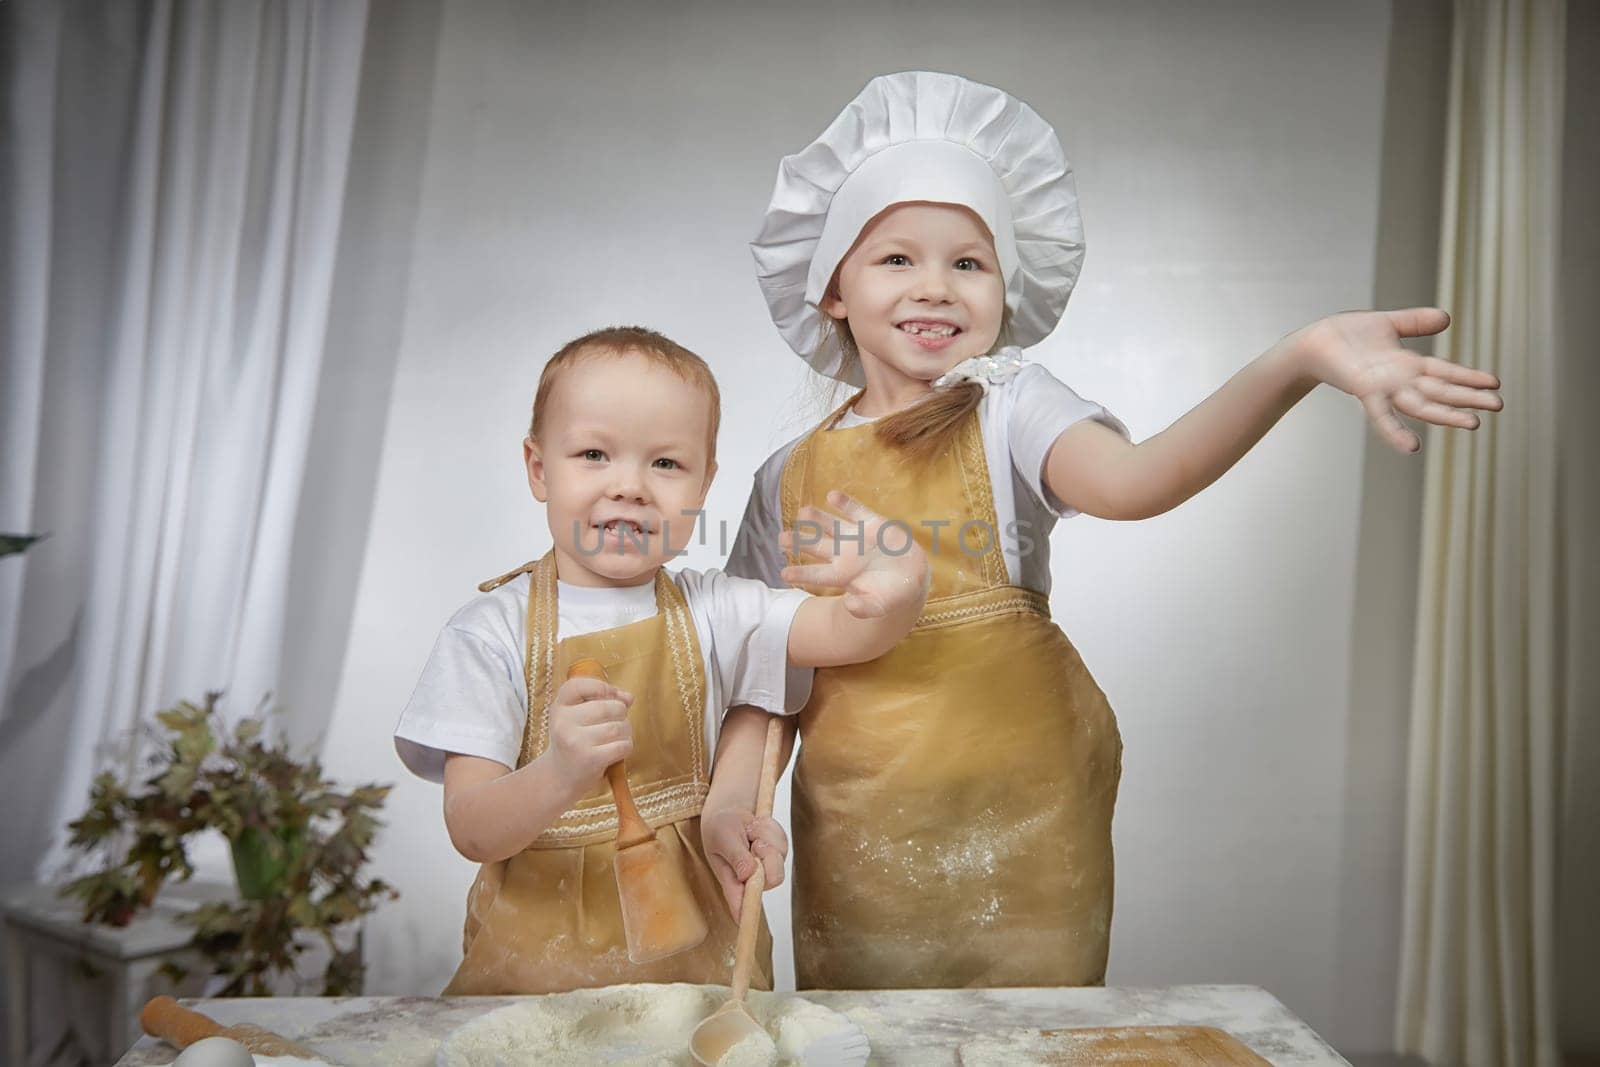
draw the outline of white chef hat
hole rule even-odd
[[[875,77],[810,146],[782,160],[761,231],[751,246],[760,284],[783,339],[820,373],[860,386],[864,381],[858,364],[846,375],[840,343],[831,330],[823,342],[818,310],[834,273],[867,222],[893,204],[912,201],[959,204],[975,212],[991,232],[1005,285],[1013,339],[1022,347],[1042,341],[1057,324],[1081,269],[1084,241],[1073,175],[1054,131],[1035,111],[1003,91],[949,74],[913,71]]]

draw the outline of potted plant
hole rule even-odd
[[[362,877],[389,785],[369,784],[341,793],[324,776],[318,759],[296,759],[283,738],[268,739],[263,710],[228,727],[216,707],[221,693],[209,693],[202,707],[185,701],[154,716],[160,730],[142,723],[131,741],[149,743],[148,777],[136,785],[104,771],[93,782],[88,810],[69,825],[71,848],[101,859],[101,868],[61,890],[84,903],[84,921],[123,925],[149,906],[168,879],[186,880],[193,874],[185,844],[195,833],[219,830],[230,842],[239,900],[205,903],[183,917],[196,928],[194,945],[226,982],[216,996],[268,995],[274,975],[294,974],[297,957],[319,938],[327,944],[331,957],[323,977],[323,995],[359,993],[363,971],[359,948],[341,946],[337,934],[398,892],[381,880]]]

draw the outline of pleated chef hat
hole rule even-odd
[[[1015,343],[1027,347],[1045,338],[1057,324],[1081,269],[1085,243],[1073,174],[1054,131],[1034,110],[1003,91],[950,74],[914,71],[875,77],[810,146],[782,160],[761,231],[751,246],[760,284],[781,336],[820,373],[860,386],[864,381],[858,364],[849,375],[842,373],[843,352],[834,333],[820,349],[819,306],[835,271],[867,222],[893,204],[911,201],[957,204],[971,209],[986,224],[995,242]]]

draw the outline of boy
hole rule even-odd
[[[691,537],[714,472],[720,398],[712,374],[700,358],[654,331],[627,327],[592,332],[564,346],[543,370],[523,451],[530,491],[545,507],[554,546],[545,557],[492,581],[445,626],[395,732],[397,751],[414,774],[443,783],[446,826],[459,852],[483,865],[469,895],[463,960],[444,994],[527,994],[628,982],[725,982],[738,928],[728,905],[738,889],[730,856],[749,874],[751,850],[765,865],[769,887],[781,881],[786,841],[775,823],[754,821],[745,764],[713,790],[708,774],[723,712],[735,703],[779,714],[798,710],[810,692],[810,668],[875,659],[908,632],[926,600],[929,566],[920,548],[893,555],[876,547],[882,519],[845,497],[830,502],[865,528],[861,541],[816,538],[806,581],[845,589],[845,596],[817,598],[712,571],[665,570]],[[665,850],[684,869],[711,931],[699,948],[636,966],[627,957],[612,860],[617,814],[601,777],[606,767],[624,758],[633,797]],[[562,680],[580,657],[600,660],[609,678]],[[770,937],[763,928],[755,985],[771,988]],[[706,854],[722,857],[720,887]]]

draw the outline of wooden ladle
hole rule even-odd
[[[730,1049],[752,1034],[767,1036],[764,1028],[751,1014],[745,1004],[754,958],[754,950],[762,913],[762,896],[765,886],[765,866],[757,859],[754,872],[745,883],[736,947],[731,996],[717,1011],[700,1022],[691,1035],[690,1050],[694,1061],[702,1067],[714,1067]],[[768,724],[756,811],[757,817],[768,817],[772,810],[783,727],[779,716],[773,715]]]

